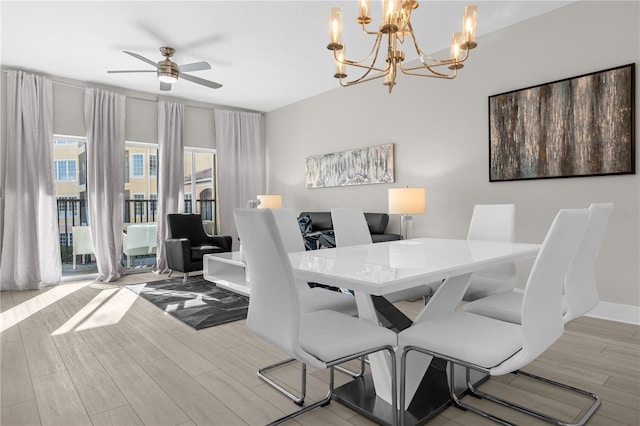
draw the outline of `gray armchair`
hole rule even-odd
[[[203,270],[203,256],[207,254],[227,252],[231,252],[232,240],[231,236],[212,236],[207,234],[204,230],[202,220],[200,214],[168,214],[167,217],[170,236],[165,242],[168,268],[171,270],[169,277],[174,270],[176,270],[184,273],[184,281],[186,281],[189,273],[190,272]]]

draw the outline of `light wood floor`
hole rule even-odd
[[[154,274],[136,274],[110,285],[90,282],[69,283],[38,291],[0,292],[1,328],[1,425],[262,425],[298,408],[255,376],[257,368],[284,358],[282,354],[251,335],[242,321],[196,331],[136,296],[122,285],[165,278]],[[605,401],[589,423],[593,425],[640,425],[640,331],[638,326],[582,317],[569,325],[563,337],[526,370],[598,393]],[[556,415],[574,419],[589,404],[583,399],[545,388],[524,378],[507,376],[491,379],[483,388]],[[334,402],[299,418],[290,424],[315,425],[365,425],[373,422]],[[473,414],[450,407],[429,423],[435,425],[485,425],[494,424]],[[326,393],[327,372],[311,371],[308,380],[308,401],[316,400]],[[299,383],[298,367],[286,367],[275,375],[285,383],[295,386]],[[520,424],[542,424],[536,420],[491,406],[499,414]],[[419,302],[398,305],[410,315],[415,315],[420,308]],[[469,403],[488,406],[484,401],[466,397]],[[335,373],[338,383],[348,380],[342,373]]]

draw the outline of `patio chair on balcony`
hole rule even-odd
[[[136,256],[150,256],[156,254],[157,227],[157,223],[153,222],[147,222],[149,223],[130,224],[127,228],[126,233],[123,233],[123,254],[126,255],[127,264],[127,268],[131,268],[133,265],[133,258]]]
[[[93,244],[91,239],[90,226],[72,226],[72,260],[73,270],[77,269],[76,268],[76,256],[81,255],[82,257],[82,263],[84,263],[84,255],[90,255],[94,254]]]

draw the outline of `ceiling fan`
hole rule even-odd
[[[123,52],[155,67],[155,70],[111,70],[106,72],[111,73],[127,73],[150,72],[156,72],[160,83],[160,90],[165,91],[170,91],[172,84],[176,83],[180,78],[215,89],[222,87],[222,84],[190,75],[185,72],[206,70],[211,68],[210,64],[206,62],[198,62],[182,65],[178,65],[170,59],[175,52],[174,48],[164,46],[160,48],[160,52],[166,58],[157,63],[138,54],[126,51]]]

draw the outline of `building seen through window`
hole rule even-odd
[[[54,160],[54,174],[58,213],[63,275],[97,272],[95,265],[95,257],[92,253],[74,254],[73,238],[90,238],[87,232],[90,221],[87,205],[87,159],[85,138],[79,137],[55,135],[53,140]],[[123,242],[130,226],[154,226],[158,220],[158,176],[159,170],[157,145],[132,142],[126,142],[124,156],[124,169]],[[215,182],[215,150],[184,148],[184,211],[202,214],[204,230],[212,234],[216,233]],[[147,253],[140,250],[123,247],[123,252],[129,252],[123,255],[123,264],[137,270],[155,264],[155,242]],[[72,261],[75,256],[77,269],[72,269]]]

